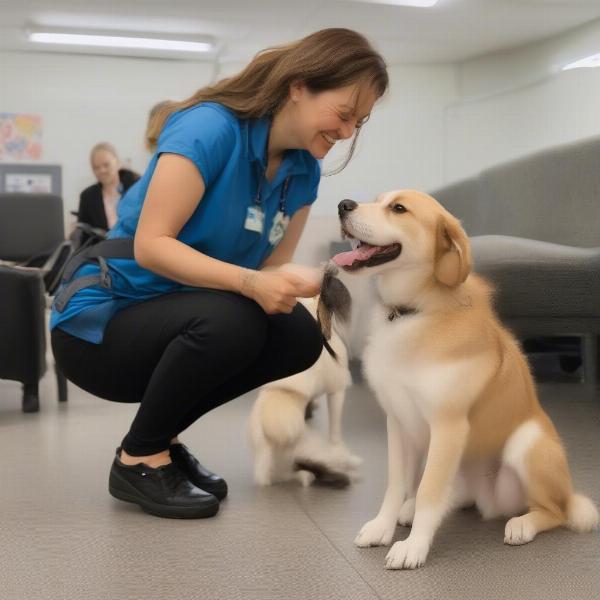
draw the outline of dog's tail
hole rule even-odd
[[[271,444],[278,447],[288,447],[298,442],[304,430],[305,424],[304,415],[307,401],[303,395],[293,391],[282,388],[266,388],[260,391],[261,396],[260,419],[264,435]]]
[[[317,321],[323,335],[323,345],[332,357],[337,360],[337,355],[328,342],[331,337],[332,317],[334,316],[339,319],[343,324],[347,323],[350,317],[351,309],[351,297],[349,292],[345,285],[336,277],[338,269],[329,262],[325,269],[317,310]]]
[[[598,511],[596,507],[589,498],[580,494],[573,494],[568,502],[567,511],[567,521],[566,526],[571,529],[578,532],[588,532],[598,528],[599,516]]]

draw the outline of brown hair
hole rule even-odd
[[[385,62],[362,34],[343,28],[331,28],[318,31],[298,41],[259,52],[240,73],[202,88],[186,100],[161,102],[152,109],[146,131],[146,145],[151,151],[155,150],[160,133],[169,115],[205,101],[218,102],[231,109],[241,118],[258,118],[276,113],[288,99],[290,85],[296,81],[302,81],[311,92],[320,92],[358,83],[373,86],[378,97],[384,94],[388,85],[388,76]],[[344,168],[352,155],[357,139],[355,135],[348,157],[337,172]]]

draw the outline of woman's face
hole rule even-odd
[[[369,116],[377,97],[374,89],[366,85],[360,87],[356,84],[321,92],[313,93],[303,83],[292,85],[291,98],[296,108],[296,116],[297,134],[302,147],[310,152],[317,159],[323,158],[335,144],[338,140],[351,138],[355,131]]]
[[[110,152],[106,150],[101,149],[94,152],[94,153],[91,159],[91,167],[98,181],[103,185],[114,183],[118,178],[118,171],[119,167],[117,158]]]

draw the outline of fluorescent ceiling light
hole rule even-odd
[[[564,66],[562,70],[567,70],[579,68],[585,68],[600,67],[600,53],[598,54],[592,55],[574,62],[568,64]]]
[[[212,51],[212,44],[205,42],[199,42],[142,37],[64,33],[42,32],[29,32],[29,41],[40,43],[60,44],[120,48],[161,50],[199,53]]]
[[[424,7],[431,7],[435,5],[439,0],[349,0],[351,1],[355,1],[374,4],[383,4],[399,6]]]

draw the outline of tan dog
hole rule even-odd
[[[505,528],[505,543],[515,545],[530,542],[538,533],[563,525],[579,532],[597,528],[599,512],[589,499],[574,492],[564,449],[556,429],[540,405],[528,365],[514,337],[502,325],[492,309],[492,286],[472,272],[469,241],[459,221],[428,195],[410,189],[383,193],[374,203],[358,204],[347,199],[338,205],[343,230],[357,248],[332,259],[347,272],[376,273],[381,303],[374,312],[370,339],[364,353],[364,372],[387,416],[388,448],[388,487],[378,515],[363,526],[355,540],[357,546],[390,545],[397,522],[413,527],[407,539],[395,543],[386,557],[388,569],[414,568],[424,564],[435,533],[446,513],[453,508],[475,503],[484,519],[510,517]]]

